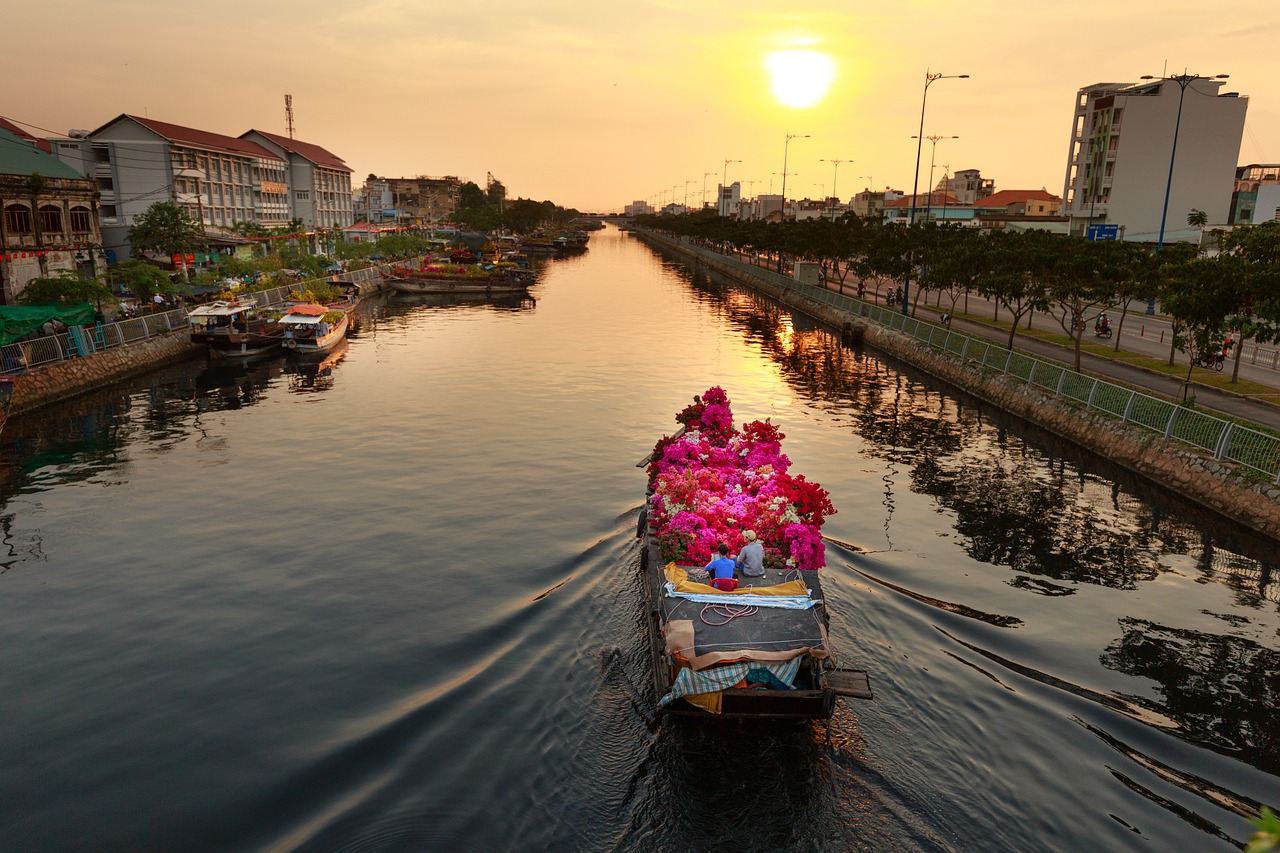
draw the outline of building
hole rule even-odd
[[[1003,190],[990,195],[971,205],[979,215],[1025,216],[1030,217],[1041,216],[1046,217],[1059,216],[1062,199],[1042,189],[1040,190]]]
[[[643,200],[636,200],[624,207],[624,216],[633,216],[644,215],[653,213],[653,207],[647,202]]]
[[[250,130],[239,138],[254,142],[288,162],[292,218],[300,220],[307,229],[342,227],[353,224],[351,170],[342,159],[318,145],[257,130]]]
[[[867,189],[855,195],[851,201],[851,208],[855,215],[862,217],[872,216],[881,217],[886,203],[892,202],[903,197],[903,192],[886,188],[885,192],[877,192]]]
[[[1184,77],[1129,83],[1099,83],[1078,90],[1069,143],[1062,211],[1069,217],[1071,234],[1083,234],[1091,223],[1120,226],[1126,240],[1159,241],[1163,226],[1165,239],[1199,239],[1199,229],[1186,232],[1186,218],[1192,209],[1206,212],[1209,222],[1226,223],[1248,101],[1234,92],[1221,93],[1222,80]]]
[[[428,225],[449,220],[459,207],[462,182],[457,176],[432,177],[394,178],[371,176],[364,187],[368,206],[369,220],[376,223],[391,222],[405,227]]]
[[[1228,224],[1255,224],[1265,221],[1280,220],[1280,164],[1253,164],[1237,168]]]
[[[94,182],[53,156],[39,149],[34,141],[0,128],[0,304],[13,304],[27,282],[35,278],[54,277],[65,270],[94,277],[106,262],[97,212],[99,197]]]
[[[924,195],[915,196],[914,222],[936,221],[967,222],[974,218],[974,209],[970,206],[961,204],[957,198],[938,192],[931,192]],[[882,204],[883,223],[907,225],[912,223],[912,213],[913,197],[908,194]]]
[[[958,170],[950,177],[944,176],[935,187],[935,191],[949,195],[957,199],[963,204],[971,205],[990,196],[994,193],[994,180],[982,178],[980,170],[974,169]]]
[[[728,217],[738,210],[741,197],[741,182],[736,182],[730,186],[718,185],[718,213],[720,217]]]
[[[122,258],[128,257],[127,233],[135,218],[157,202],[174,201],[215,234],[239,222],[253,222],[268,228],[288,226],[292,218],[288,159],[255,142],[135,116],[122,115],[95,130],[74,132],[69,137],[52,140],[59,159],[93,179],[101,196],[99,212],[104,243]]]

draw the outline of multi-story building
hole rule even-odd
[[[59,272],[70,271],[93,276],[106,261],[97,214],[99,198],[94,182],[53,156],[38,149],[34,139],[0,130],[0,304],[12,304],[30,279],[57,276]]]
[[[959,170],[949,177],[945,176],[938,181],[934,191],[955,197],[962,204],[972,205],[994,194],[994,179],[983,179],[979,170],[975,169]]]
[[[741,187],[740,182],[736,182],[730,186],[718,185],[718,212],[720,217],[728,217],[738,210],[741,197]]]
[[[251,130],[239,137],[256,143],[288,161],[292,217],[300,220],[307,229],[349,226],[353,223],[351,170],[342,159],[318,145],[258,130]]]
[[[1227,223],[1232,187],[1248,101],[1234,92],[1221,93],[1222,80],[1184,77],[1129,83],[1099,83],[1080,89],[1076,96],[1064,185],[1064,212],[1070,219],[1070,233],[1082,234],[1090,224],[1113,224],[1123,228],[1124,239],[1157,242],[1163,229],[1163,239],[1199,239],[1199,229],[1186,231],[1186,218],[1193,209],[1205,212],[1210,223]]]
[[[653,214],[653,207],[647,201],[641,200],[636,200],[624,207],[624,216],[635,216],[649,214]]]
[[[69,138],[53,139],[59,159],[93,178],[102,197],[99,211],[104,241],[123,257],[128,255],[127,233],[135,217],[147,211],[157,201],[172,201],[182,206],[193,218],[211,228],[228,228],[237,222],[254,222],[266,228],[287,226],[291,218],[288,160],[255,142],[135,116],[122,115],[93,131],[73,132]]]
[[[367,181],[365,187],[369,208],[369,219],[373,222],[391,221],[403,226],[428,225],[448,220],[459,207],[462,182],[457,176],[432,177],[420,176],[412,178],[391,178],[377,177]],[[371,190],[371,185],[385,185],[385,189],[377,192]]]
[[[855,195],[851,201],[851,208],[855,215],[862,217],[871,216],[880,216],[886,204],[904,197],[902,192],[886,188],[886,191],[878,192],[867,189]]]
[[[937,191],[915,196],[905,195],[883,203],[882,214],[884,223],[906,225],[928,221],[968,221],[973,219],[974,211],[971,206],[962,204],[957,198]],[[913,198],[915,199],[913,215]]]
[[[1228,224],[1253,224],[1273,220],[1280,220],[1280,164],[1253,164],[1237,168]]]

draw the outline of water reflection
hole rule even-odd
[[[288,390],[293,393],[308,393],[328,390],[333,387],[334,381],[333,375],[335,367],[346,357],[350,345],[344,338],[333,349],[319,358],[299,356],[292,354],[285,358],[283,371],[288,377]]]
[[[400,316],[422,309],[448,310],[452,309],[489,310],[502,313],[513,313],[531,311],[536,307],[536,299],[528,293],[518,294],[396,294],[387,298],[379,313],[381,317]]]
[[[1280,773],[1280,654],[1244,637],[1161,625],[1145,619],[1125,618],[1119,620],[1123,635],[1109,645],[1099,659],[1106,667],[1154,682],[1160,699],[1130,696],[1132,700],[1178,723],[1180,737],[1246,762],[1272,774]],[[1229,623],[1238,621],[1241,617],[1219,616]]]

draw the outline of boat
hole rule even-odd
[[[837,667],[827,635],[829,616],[819,577],[826,553],[819,529],[826,516],[836,512],[820,485],[788,473],[790,462],[781,451],[782,433],[766,419],[735,429],[726,393],[718,387],[709,389],[676,417],[683,426],[673,437],[663,437],[640,464],[649,474],[649,495],[638,526],[653,674],[659,714],[708,718],[752,718],[781,721],[830,718],[838,697],[872,699],[868,672]],[[699,578],[718,541],[735,552],[757,539],[763,547],[763,576],[741,578],[733,591],[723,591]]]
[[[531,270],[513,266],[496,267],[490,266],[471,272],[459,272],[457,268],[452,269],[430,266],[416,269],[400,267],[393,270],[386,282],[398,293],[415,294],[459,294],[476,293],[483,294],[522,293],[536,281],[536,274]]]
[[[326,353],[344,339],[350,322],[350,313],[345,306],[321,305],[306,303],[290,306],[280,321],[283,331],[282,345],[286,350],[301,355]]]
[[[279,350],[284,331],[279,322],[278,312],[263,309],[251,296],[205,303],[194,308],[188,314],[191,342],[198,344],[205,344],[213,355],[223,357],[243,357]]]
[[[14,379],[9,376],[0,376],[0,431],[2,431],[7,418],[12,401],[14,389]]]

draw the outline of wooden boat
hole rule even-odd
[[[532,271],[516,267],[493,267],[481,274],[450,274],[435,270],[396,269],[386,282],[398,293],[415,294],[510,294],[523,293],[536,279]]]
[[[250,297],[228,300],[221,300],[197,306],[189,312],[190,338],[193,343],[205,344],[213,355],[223,357],[244,357],[279,350],[284,331],[280,325],[277,314],[263,309]]]
[[[291,305],[280,321],[283,331],[282,345],[286,350],[301,355],[326,353],[344,339],[350,322],[350,313],[345,306],[325,306],[313,304]]]
[[[0,376],[0,431],[2,431],[11,405],[14,389],[14,379],[9,376]]]
[[[654,453],[639,463],[650,471],[650,493],[637,530],[642,540],[641,563],[646,599],[646,617],[659,713],[685,716],[797,720],[830,718],[838,696],[872,699],[868,673],[836,667],[827,637],[829,618],[817,567],[824,560],[809,545],[791,549],[802,558],[782,559],[779,541],[791,527],[767,516],[780,511],[769,497],[752,506],[751,486],[781,469],[789,488],[798,483],[809,493],[784,511],[804,521],[815,496],[833,513],[822,488],[784,473],[789,461],[778,452],[755,468],[742,467],[740,479],[720,468],[711,480],[734,480],[733,497],[743,525],[751,518],[761,529],[766,554],[763,577],[743,577],[735,591],[723,592],[689,577],[699,570],[670,559],[672,548],[684,549],[689,530],[709,530],[738,543],[754,540],[730,521],[701,519],[691,528],[687,516],[700,514],[699,506],[722,507],[730,502],[718,494],[696,499],[678,489],[700,489],[689,470],[702,464],[696,448],[729,447],[734,452],[709,455],[725,461],[739,456],[759,462],[760,436],[767,442],[783,436],[767,422],[748,425],[721,444],[727,433],[722,426],[700,423],[697,414],[690,419],[692,428],[660,441]],[[720,389],[713,387],[705,397],[711,400]]]

